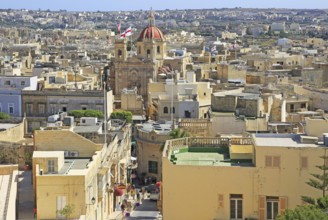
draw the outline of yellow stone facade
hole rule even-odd
[[[182,139],[168,140],[164,149],[163,160],[163,187],[162,198],[163,218],[173,220],[187,219],[191,220],[206,219],[231,219],[231,203],[238,199],[242,199],[242,219],[267,219],[267,208],[273,204],[278,208],[278,214],[283,212],[287,209],[294,209],[297,205],[302,205],[301,196],[305,195],[317,198],[323,193],[305,184],[311,176],[310,173],[319,173],[319,170],[315,166],[324,162],[319,158],[326,153],[327,149],[323,147],[310,145],[309,146],[291,147],[287,144],[281,146],[280,139],[276,143],[270,142],[269,146],[262,146],[256,143],[258,139],[255,136],[251,139],[231,139],[231,145],[229,145],[232,155],[240,159],[251,158],[252,164],[247,166],[237,165],[231,166],[209,165],[183,165],[175,164],[169,159],[173,151],[188,146],[192,146],[192,143],[202,143],[203,147],[211,144],[228,143],[226,139],[194,139],[190,138]],[[255,143],[250,146],[249,143]]]

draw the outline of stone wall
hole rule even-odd
[[[22,140],[24,137],[24,120],[22,123],[18,124],[14,127],[7,129],[3,131],[0,131],[0,141],[11,142],[16,142]]]
[[[20,144],[20,143],[0,142],[0,164],[18,164],[18,165],[21,170],[24,166],[26,162],[30,162],[29,161],[33,151],[34,146],[32,144],[24,145]]]

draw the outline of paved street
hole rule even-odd
[[[156,207],[156,201],[152,201],[148,199],[145,199],[142,204],[138,207],[132,212],[130,217],[126,218],[129,220],[137,220],[135,219],[142,220],[157,220],[162,219]]]
[[[18,195],[19,202],[18,207],[18,220],[33,220],[34,218],[33,210],[34,206],[33,195],[33,189],[31,179],[31,172],[30,170],[28,171],[19,171]]]

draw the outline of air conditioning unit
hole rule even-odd
[[[78,152],[74,151],[72,152],[70,152],[70,157],[78,157]]]
[[[70,152],[68,151],[64,151],[64,157],[69,157],[70,156]]]

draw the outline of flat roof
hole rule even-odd
[[[33,158],[57,158],[63,156],[64,158],[64,151],[34,151],[33,154]]]
[[[102,125],[88,125],[84,126],[75,126],[73,129],[74,132],[77,133],[99,133],[97,132],[101,133],[102,131]]]
[[[5,129],[6,130],[14,127],[18,125],[18,124],[3,123],[0,124],[0,129]]]
[[[159,133],[169,133],[172,129],[172,125],[171,121],[167,121],[164,123],[160,123],[153,121],[147,121],[147,122],[142,124],[140,128],[140,130],[144,131],[145,132],[150,132],[154,130],[155,131]]]
[[[70,171],[77,170],[86,170],[88,165],[90,161],[90,159],[65,159],[63,167],[59,170],[58,174],[69,174]]]
[[[249,167],[247,166],[252,166],[254,165],[250,162],[239,162],[230,161],[232,160],[225,158],[228,157],[224,154],[217,153],[201,152],[185,152],[183,153],[175,154],[176,158],[177,158],[176,163],[178,165],[183,165],[204,166],[223,166],[227,167],[238,166],[244,166]]]
[[[257,133],[259,134],[253,134],[254,136],[254,140],[255,146],[272,147],[318,147],[321,145],[305,143],[301,143],[301,135],[297,134],[263,134]]]

